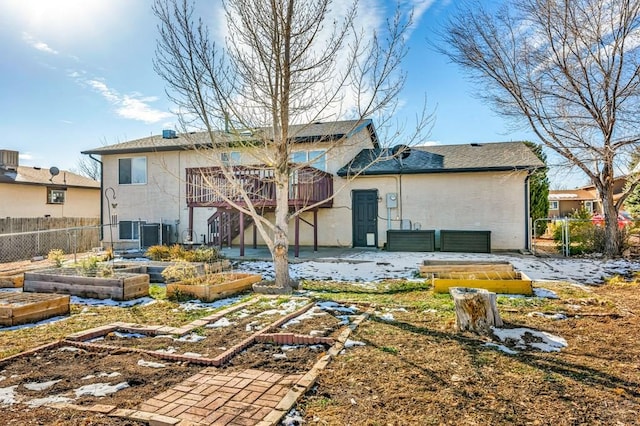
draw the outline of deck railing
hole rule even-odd
[[[244,206],[245,202],[242,193],[246,193],[251,203],[256,207],[264,208],[275,207],[276,203],[276,189],[273,169],[265,168],[241,166],[236,166],[231,169],[232,179],[227,179],[220,167],[186,168],[186,182],[187,206],[192,207],[229,207],[228,199]],[[289,179],[289,206],[298,209],[321,202],[318,207],[332,207],[332,200],[328,200],[333,194],[333,179],[331,174],[312,167],[305,167],[294,170]]]

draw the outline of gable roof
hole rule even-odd
[[[161,135],[157,135],[93,149],[82,151],[82,154],[109,155],[114,154],[185,150],[195,148],[209,148],[213,146],[208,132],[194,132],[183,134],[178,134],[173,138],[165,138]],[[375,147],[378,146],[378,139],[371,119],[351,120],[322,123],[318,122],[301,125],[291,125],[289,131],[294,143],[304,143],[336,140],[353,135],[365,129],[368,131]],[[224,143],[248,141],[252,139],[251,134],[234,134],[221,131],[216,131],[213,137]],[[263,132],[263,137],[271,138],[273,133],[271,128],[259,128],[252,130],[254,134]]]
[[[69,171],[61,170],[57,176],[52,177],[48,169],[36,167],[18,166],[16,172],[0,170],[0,183],[17,184],[42,185],[47,186],[57,186],[100,189],[100,182],[94,180],[74,173]]]
[[[356,157],[337,172],[340,177],[359,173],[363,175],[406,174],[455,172],[490,171],[530,170],[544,167],[544,164],[527,145],[522,142],[503,142],[499,143],[453,145],[438,145],[423,147],[411,147],[409,156],[401,160],[393,156],[390,149],[364,149]],[[371,159],[381,158],[373,164]]]

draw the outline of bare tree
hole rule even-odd
[[[195,20],[193,6],[185,0],[155,0],[154,12],[159,19],[159,39],[154,68],[168,85],[168,96],[178,106],[181,129],[197,129],[206,132],[208,149],[202,152],[208,156],[207,163],[215,165],[219,178],[203,174],[204,185],[231,207],[250,216],[273,256],[276,286],[286,288],[290,285],[288,262],[288,222],[294,217],[327,201],[311,200],[289,210],[290,182],[301,178],[313,159],[293,164],[291,156],[296,138],[305,133],[306,123],[347,118],[355,120],[354,128],[362,119],[373,116],[384,123],[397,106],[398,96],[406,78],[399,65],[405,54],[404,36],[411,22],[410,17],[403,17],[399,10],[380,33],[357,27],[358,2],[350,4],[338,20],[332,12],[332,0],[223,0],[227,33],[224,45],[213,43],[207,25],[202,19]],[[271,221],[264,217],[256,200],[261,194],[253,192],[248,175],[275,183],[275,218]],[[243,148],[252,156],[256,164],[238,166],[220,157],[219,150]],[[429,120],[424,110],[406,144],[420,137]],[[317,141],[327,146],[326,155],[348,143],[347,137]]]
[[[547,147],[584,172],[598,190],[605,218],[606,255],[618,255],[622,249],[617,227],[617,212],[628,194],[637,184],[637,176],[631,176],[630,190],[614,202],[613,193],[614,173],[620,173],[629,163],[629,157],[637,148],[639,139],[640,101],[640,31],[640,2],[635,0],[514,0],[507,2],[492,14],[477,3],[469,4],[450,20],[444,35],[445,47],[441,51],[469,72],[481,86],[479,92],[499,113],[529,127]]]
[[[78,158],[76,165],[72,170],[74,172],[83,176],[99,181],[101,180],[101,172],[100,165],[98,162],[91,159],[87,156],[83,156]]]

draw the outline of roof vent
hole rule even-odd
[[[470,146],[475,147],[480,147],[483,145],[479,143],[471,143]]]
[[[165,139],[172,139],[177,138],[177,135],[175,130],[171,130],[167,129],[162,131],[162,138]]]

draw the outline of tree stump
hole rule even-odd
[[[479,289],[462,287],[452,287],[449,291],[453,298],[456,312],[456,326],[458,331],[463,331],[467,330],[481,334],[489,334],[492,326],[500,327],[504,324],[499,315],[496,304],[496,294],[483,289]]]

